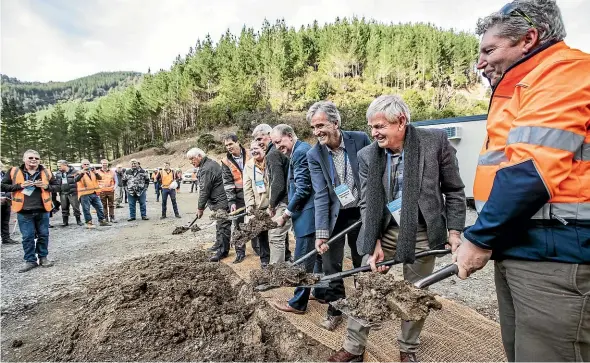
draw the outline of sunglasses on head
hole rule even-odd
[[[28,160],[40,160],[40,158],[38,157],[28,157]]]
[[[531,18],[527,15],[513,3],[508,3],[501,8],[500,13],[505,16],[519,16],[526,20],[529,25],[535,29],[535,25]]]

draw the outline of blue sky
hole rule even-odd
[[[2,0],[0,5],[1,19],[1,55],[0,72],[27,81],[64,81],[103,71],[128,70],[146,72],[149,67],[153,72],[161,68],[168,69],[177,54],[185,55],[189,48],[209,32],[215,41],[228,28],[236,34],[245,25],[258,30],[266,17],[271,22],[283,17],[288,25],[296,27],[317,20],[321,23],[331,22],[337,17],[362,16],[384,22],[429,22],[441,27],[470,31],[474,30],[477,19],[501,8],[507,0],[492,0],[476,2],[472,0],[312,0],[290,1],[268,0],[25,0]],[[590,53],[590,26],[586,16],[590,13],[590,0],[558,0],[568,32],[567,44]]]

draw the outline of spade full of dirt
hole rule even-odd
[[[357,280],[357,288],[350,293],[346,299],[341,299],[331,304],[336,308],[345,311],[347,315],[364,320],[370,324],[378,324],[384,320],[397,318],[408,321],[416,321],[425,318],[431,309],[441,310],[442,306],[440,302],[436,300],[434,294],[426,290],[417,288],[410,282],[403,280],[396,280],[392,274],[370,273],[360,274]]]
[[[294,287],[302,285],[313,285],[319,281],[320,277],[316,275],[308,273],[300,266],[294,266],[286,262],[281,262],[281,263],[269,265],[266,268],[258,270],[252,270],[250,273],[250,280],[253,287],[263,286],[274,287]]]
[[[239,223],[239,227],[232,234],[232,243],[237,246],[245,245],[248,241],[258,236],[261,232],[276,228],[278,227],[277,223],[273,221],[269,215],[265,212],[260,210],[255,210],[253,215],[249,219],[247,223]]]
[[[38,331],[40,326],[51,327],[44,334],[43,339],[29,340],[24,344],[14,343],[13,352],[3,352],[3,358],[18,354],[18,360],[25,361],[323,361],[333,352],[300,332],[257,295],[225,264],[206,262],[209,254],[202,251],[193,250],[157,255],[151,255],[129,261],[87,281],[83,290],[37,306],[30,314],[36,314],[44,319],[33,319],[22,329],[23,341],[28,331]]]

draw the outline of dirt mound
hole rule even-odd
[[[53,333],[44,346],[41,342],[30,342],[26,344],[32,352],[26,360],[64,361],[281,361],[292,360],[315,361],[324,360],[329,353],[315,341],[305,336],[284,320],[263,301],[226,265],[206,262],[208,255],[202,250],[149,256],[124,263],[111,271],[89,281],[85,292],[68,298],[75,310],[54,327]],[[40,347],[29,347],[35,343]]]
[[[339,309],[345,310],[351,315],[365,320],[371,323],[378,323],[388,319],[397,318],[404,320],[419,320],[426,317],[431,309],[441,310],[442,306],[440,302],[435,299],[435,295],[426,290],[416,288],[406,280],[396,280],[392,274],[370,273],[364,273],[357,278],[357,289],[353,290],[346,299],[339,300],[332,304]]]
[[[236,229],[232,234],[232,244],[239,246],[242,246],[262,232],[272,229],[277,228],[278,226],[265,211],[255,210],[253,216],[251,216],[247,223],[239,223],[239,229]]]
[[[260,270],[252,270],[250,273],[250,280],[253,287],[260,285],[291,287],[295,287],[301,285],[312,285],[319,281],[319,277],[313,274],[306,273],[302,266],[293,266],[286,262],[276,264],[269,265],[265,268]]]

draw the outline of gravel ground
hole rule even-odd
[[[110,227],[98,227],[93,231],[74,225],[64,228],[60,227],[61,215],[54,216],[51,221],[55,228],[50,229],[50,238],[49,257],[56,265],[50,268],[37,268],[26,273],[16,272],[22,263],[23,252],[21,245],[1,245],[1,303],[2,343],[9,341],[28,318],[27,311],[40,301],[72,292],[80,289],[85,278],[108,269],[125,260],[154,253],[191,249],[202,243],[210,243],[214,241],[214,227],[195,233],[189,231],[179,235],[171,235],[174,227],[189,223],[194,218],[196,206],[196,194],[189,194],[189,185],[183,185],[178,198],[182,219],[170,218],[171,210],[169,205],[169,219],[160,220],[160,203],[156,203],[152,187],[148,192],[148,221],[127,222],[128,208],[116,209],[116,216],[120,222]],[[497,304],[493,281],[493,265],[489,264],[483,269],[464,282],[456,278],[451,278],[432,286],[431,289],[445,297],[459,301],[471,307],[490,319],[498,321]],[[450,256],[438,259],[437,268],[450,262]],[[469,210],[467,223],[472,224],[476,217],[475,211]],[[210,224],[207,214],[198,224],[204,226]],[[18,229],[13,238],[20,240]],[[234,257],[231,251],[230,258]]]

